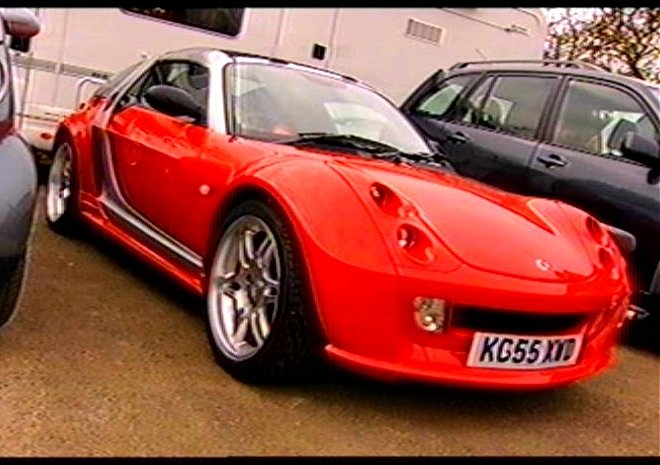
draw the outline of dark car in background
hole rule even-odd
[[[656,326],[660,307],[660,87],[644,81],[614,74],[581,62],[510,60],[458,63],[447,71],[439,70],[418,87],[402,105],[402,109],[424,135],[437,143],[452,162],[459,174],[520,194],[556,198],[590,212],[602,222],[634,235],[636,247],[629,260],[632,276],[638,290],[631,308],[638,317],[651,316],[635,323],[635,333],[646,339]]]
[[[37,18],[27,9],[0,9],[0,327],[5,326],[14,315],[25,272],[27,244],[31,229],[37,186],[37,179],[35,163],[27,145],[16,131],[14,122],[15,108],[12,73],[8,50],[10,48],[26,52],[31,37],[38,33],[40,27]]]

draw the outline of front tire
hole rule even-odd
[[[303,269],[300,256],[292,232],[280,213],[264,202],[246,201],[235,208],[223,223],[210,274],[207,298],[207,335],[217,363],[233,377],[243,382],[256,383],[280,382],[300,374],[312,354],[312,338],[305,307]]]
[[[78,230],[77,211],[77,171],[75,155],[73,147],[69,141],[64,141],[56,147],[46,183],[45,207],[47,224],[52,231],[64,236],[74,236]]]
[[[22,257],[0,258],[0,329],[9,324],[16,312],[18,299],[22,287],[25,264],[25,257],[21,256]]]

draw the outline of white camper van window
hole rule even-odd
[[[167,22],[178,25],[186,26],[207,31],[231,36],[235,36],[240,33],[244,14],[244,8],[208,8],[172,9],[156,7],[152,8],[126,8],[122,11],[143,16],[153,19]]]

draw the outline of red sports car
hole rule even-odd
[[[630,293],[625,262],[609,230],[584,212],[557,201],[513,195],[455,175],[387,98],[352,78],[280,60],[221,50],[196,48],[173,52],[136,64],[117,74],[58,129],[47,189],[47,222],[56,233],[72,233],[81,221],[118,242],[208,300],[207,323],[209,341],[218,363],[235,378],[249,382],[268,382],[291,376],[315,354],[354,371],[387,380],[402,379],[506,389],[548,388],[574,382],[602,371],[610,365]]]

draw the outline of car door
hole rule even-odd
[[[456,137],[461,137],[461,134],[453,134],[455,131],[449,124],[458,110],[458,104],[482,76],[477,73],[455,75],[432,85],[428,80],[418,88],[410,99],[404,103],[402,110],[424,136],[438,143],[441,149],[451,160],[459,172],[464,175],[470,175],[466,172],[471,170],[465,166],[468,162],[463,155],[463,145],[455,143]],[[481,85],[478,92],[472,94],[484,96],[484,88],[487,92],[488,86]]]
[[[636,255],[644,276],[650,277],[660,254],[660,185],[650,177],[651,167],[625,158],[619,149],[625,132],[634,131],[643,136],[660,141],[660,119],[633,89],[612,83],[575,77],[567,80],[550,126],[532,161],[528,178],[530,189],[539,194],[560,199],[588,211],[600,220],[633,233],[637,237],[638,249]]]
[[[160,61],[152,67],[128,89],[121,99],[105,129],[111,144],[113,166],[121,196],[131,208],[159,230],[180,241],[186,241],[186,213],[198,195],[196,179],[198,171],[200,147],[207,136],[207,129],[204,121],[194,122],[182,117],[175,117],[160,112],[150,107],[144,98],[144,94],[152,85],[163,84],[178,87],[188,92],[202,107],[207,108],[209,76],[209,70],[200,64],[187,61]]]
[[[426,134],[434,138],[455,164],[459,173],[511,191],[523,191],[525,187],[523,179],[530,160],[537,143],[537,136],[549,98],[559,81],[555,76],[544,74],[489,73],[442,118],[434,123],[429,121],[418,123]],[[429,94],[429,100],[421,100],[419,108],[423,111],[435,96]]]

